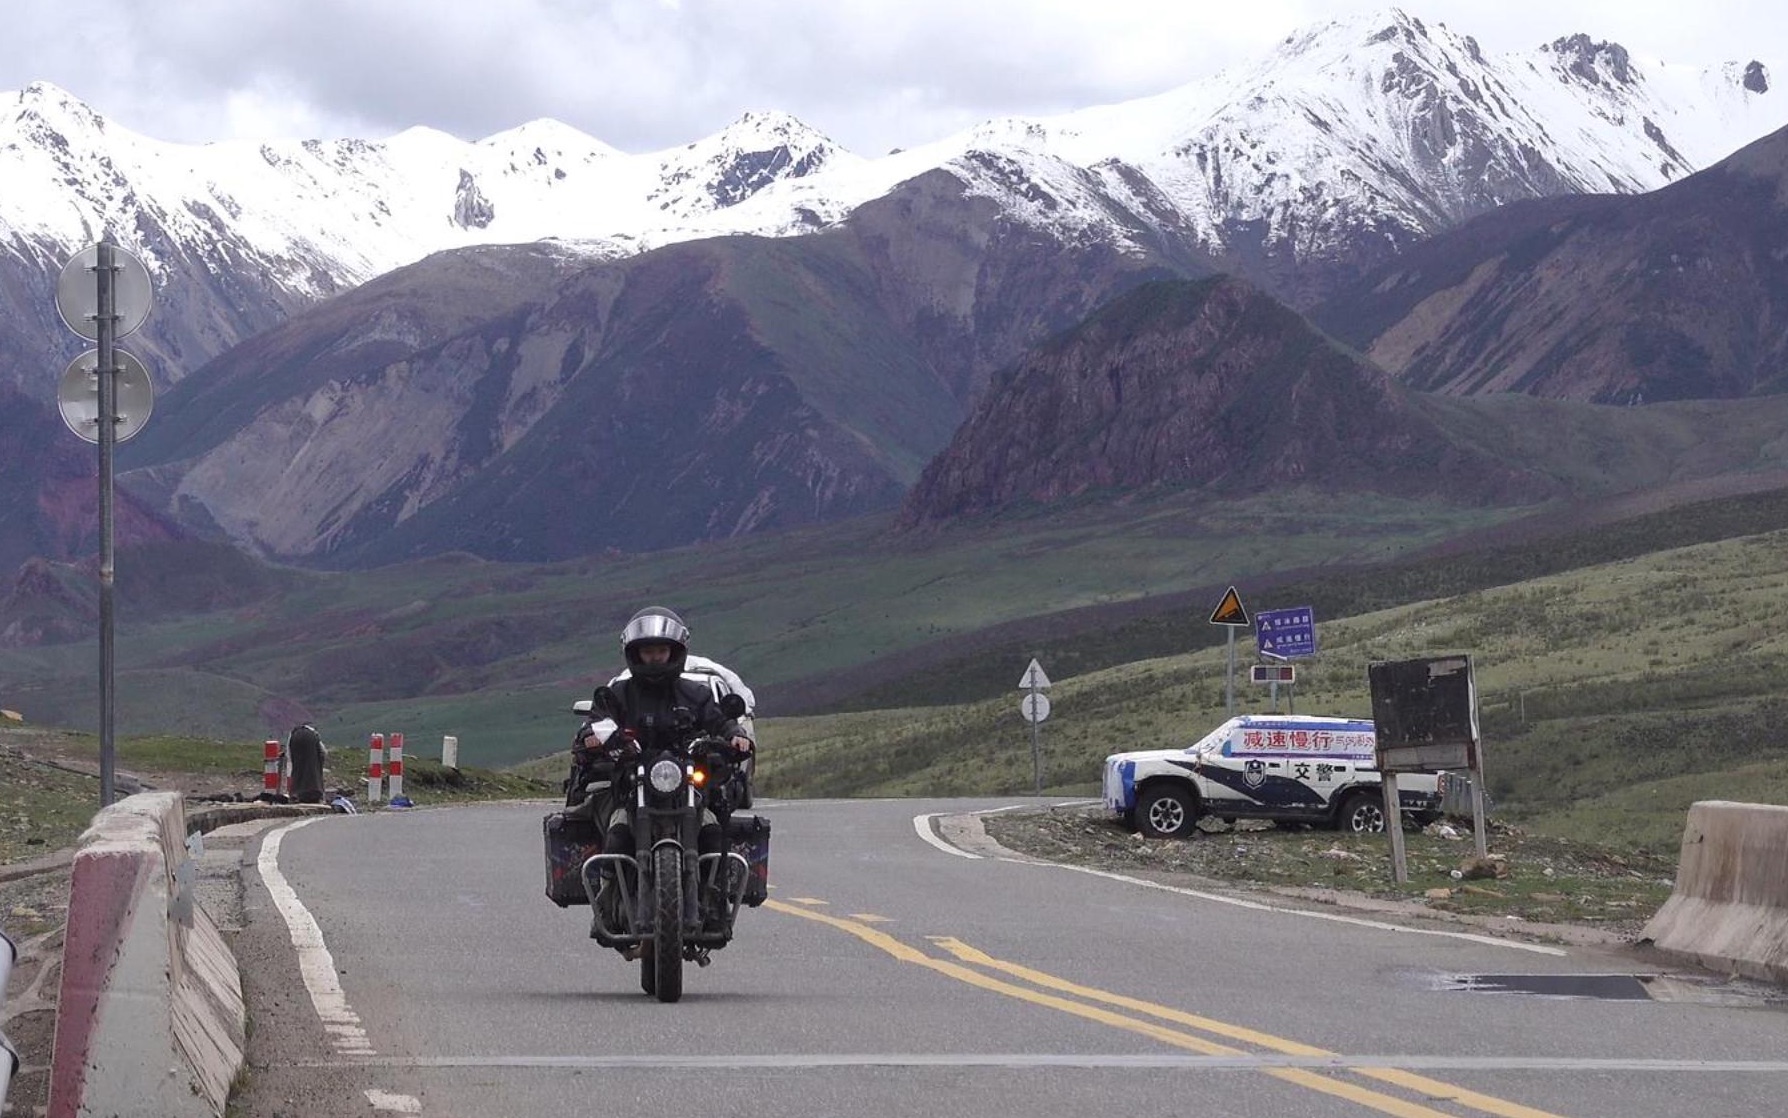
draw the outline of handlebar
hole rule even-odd
[[[732,764],[749,755],[749,751],[742,751],[735,748],[729,738],[704,735],[687,740],[680,748],[667,751],[683,754],[696,759],[718,756]],[[647,750],[636,740],[618,737],[593,752],[619,761],[637,759],[643,752],[659,752],[655,749]]]

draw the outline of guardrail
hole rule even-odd
[[[1446,771],[1439,774],[1438,780],[1442,801],[1441,808],[1444,815],[1468,820],[1473,818],[1472,790],[1472,774]],[[1486,817],[1493,813],[1493,807],[1487,787],[1482,795]]]
[[[19,1067],[19,1057],[4,1033],[0,1031],[0,1112],[5,1110],[10,1081]],[[6,998],[6,988],[16,956],[16,948],[4,931],[0,931],[0,1010],[4,1009]]]
[[[127,797],[102,809],[82,836],[72,866],[47,1114],[56,1118],[76,1118],[81,1115],[154,1115],[158,1118],[220,1118],[226,1111],[229,1086],[243,1064],[246,1022],[238,964],[210,916],[191,900],[188,831],[181,795],[173,792],[150,792]]]

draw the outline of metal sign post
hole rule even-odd
[[[1271,687],[1273,713],[1277,713],[1277,689],[1280,683],[1285,683],[1289,689],[1295,684],[1296,672],[1295,667],[1289,663],[1251,664],[1250,673],[1251,681],[1257,684],[1268,683]]]
[[[90,441],[98,443],[100,679],[100,806],[109,806],[115,799],[114,688],[114,444],[138,430],[147,417],[152,399],[147,373],[133,356],[116,349],[116,340],[134,331],[146,317],[152,296],[148,272],[138,259],[106,238],[68,260],[58,279],[56,301],[63,320],[74,332],[97,343],[97,350],[75,362],[63,379],[57,398],[65,422],[83,438],[90,436],[72,417],[80,414],[89,390],[84,377],[75,373],[90,356],[93,360],[94,430]],[[132,385],[132,408],[127,412],[119,406],[119,373],[127,373]]]
[[[1031,746],[1033,765],[1035,794],[1041,795],[1043,788],[1040,742],[1040,723],[1048,718],[1050,711],[1050,701],[1041,691],[1052,685],[1037,659],[1033,658],[1019,684],[1020,689],[1028,692],[1021,701],[1021,712],[1031,725]]]
[[[111,804],[115,798],[114,697],[114,455],[116,428],[115,385],[116,361],[114,351],[116,324],[114,274],[114,246],[103,240],[98,248],[97,276],[98,386],[99,528],[100,532],[99,591],[101,676],[100,757],[101,807]]]
[[[1251,624],[1235,586],[1230,585],[1209,619],[1211,624],[1222,625],[1228,627],[1226,686],[1226,710],[1228,718],[1235,715],[1234,689],[1236,664],[1235,641],[1236,628],[1246,628]]]

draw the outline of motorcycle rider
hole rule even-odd
[[[716,660],[691,653],[687,656],[683,674],[685,678],[710,686],[716,699],[729,693],[738,695],[746,704],[746,711],[736,719],[741,735],[756,741],[754,725],[755,695],[736,672]],[[751,808],[754,796],[754,767],[756,759],[755,745],[734,770],[727,787],[711,790],[710,802],[725,827],[726,816],[735,808]],[[624,668],[616,680],[629,676],[630,671]]]
[[[567,796],[566,806],[574,809],[585,801],[587,785],[595,781],[612,780],[612,766],[601,754],[601,745],[616,728],[614,722],[592,709],[586,713],[572,743],[572,771],[564,786]],[[737,673],[717,660],[689,652],[682,674],[685,678],[700,683],[712,681],[715,695],[737,694],[746,702],[746,712],[737,719],[740,733],[755,742],[754,718],[755,695]],[[733,796],[734,806],[749,808],[751,796],[750,765],[756,760],[754,746],[735,777],[738,787]],[[625,669],[609,681],[611,688],[631,675],[631,669]],[[606,818],[607,812],[598,810],[596,818]]]
[[[622,629],[621,640],[628,671],[609,686],[615,700],[614,709],[591,712],[606,714],[616,725],[599,752],[608,759],[622,763],[641,748],[653,745],[656,736],[674,731],[677,708],[685,708],[701,731],[729,740],[736,755],[748,755],[755,746],[736,722],[722,714],[709,686],[686,678],[689,629],[674,611],[653,605],[637,612]],[[619,801],[607,817],[603,849],[612,852],[631,852],[634,848],[632,804]],[[725,853],[725,831],[713,810],[704,807],[697,839],[698,853]],[[593,731],[585,745],[598,737]]]

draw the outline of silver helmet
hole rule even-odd
[[[625,660],[630,671],[636,678],[655,681],[679,676],[684,669],[688,652],[689,629],[675,612],[663,607],[651,606],[638,611],[623,628],[621,640]],[[641,647],[651,644],[665,644],[671,647],[671,658],[664,664],[646,664],[639,655]]]

